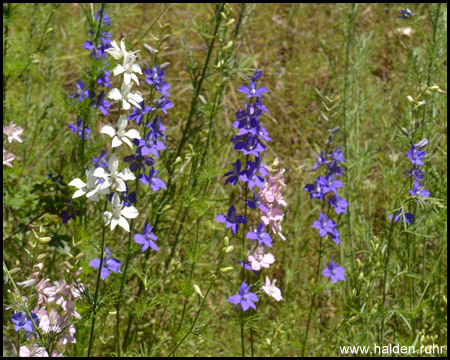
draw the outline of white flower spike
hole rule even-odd
[[[111,55],[114,59],[118,60],[122,58],[129,57],[133,55],[140,50],[134,51],[136,52],[127,51],[125,45],[124,39],[121,40],[120,49],[115,40],[112,41],[111,44],[112,47],[105,50],[107,53]]]
[[[138,78],[135,73],[142,75],[142,71],[139,65],[135,64],[136,58],[135,54],[130,56],[125,56],[123,65],[119,64],[114,68],[113,72],[114,76],[124,73],[124,83],[128,85],[130,84],[132,79],[139,86],[139,82]]]
[[[129,233],[130,229],[127,219],[125,218],[132,219],[136,218],[139,214],[138,210],[133,206],[123,207],[123,202],[120,201],[119,195],[115,192],[112,199],[111,204],[112,212],[106,210],[103,214],[103,218],[105,222],[105,226],[111,223],[111,231],[118,225],[119,225]]]
[[[92,201],[97,201],[98,197],[98,193],[103,194],[108,194],[110,189],[101,186],[101,184],[98,184],[98,179],[95,175],[95,168],[93,165],[90,169],[85,171],[86,176],[87,180],[87,183],[84,183],[81,179],[77,178],[71,181],[68,185],[71,186],[76,187],[78,190],[74,193],[72,198],[76,198],[85,195]]]
[[[111,125],[107,125],[102,128],[101,133],[107,134],[113,138],[112,143],[112,148],[120,146],[124,142],[132,148],[132,144],[130,139],[140,139],[139,131],[135,129],[131,129],[126,132],[125,131],[128,121],[126,115],[120,115],[117,125],[117,132]]]
[[[130,103],[140,109],[142,107],[138,104],[143,101],[143,97],[139,91],[131,91],[132,85],[131,81],[128,85],[124,82],[122,85],[121,90],[115,88],[110,91],[107,98],[120,101],[121,99],[123,103],[123,110],[129,110],[131,107]]]
[[[135,175],[128,168],[124,168],[119,174],[118,170],[119,162],[117,156],[114,154],[112,154],[109,159],[109,164],[110,174],[101,167],[95,169],[94,176],[99,177],[105,180],[100,186],[101,189],[108,189],[113,184],[116,191],[122,192],[126,191],[126,186],[125,181],[132,180],[136,179]]]

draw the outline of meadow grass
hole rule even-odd
[[[399,346],[447,345],[447,6],[443,4],[414,5],[415,16],[401,21],[398,4],[102,4],[112,21],[111,40],[126,39],[127,49],[140,50],[138,62],[142,68],[171,62],[165,71],[174,106],[162,120],[166,130],[166,145],[155,165],[167,189],[153,192],[136,180],[138,218],[130,222],[133,231],[140,234],[146,221],[152,226],[160,251],[142,250],[119,226],[114,232],[101,225],[104,200],[95,205],[84,198],[72,200],[82,215],[64,225],[59,215],[71,199],[75,188],[66,185],[74,178],[84,179],[84,166],[103,149],[111,150],[109,137],[99,133],[104,125],[113,124],[125,110],[113,100],[106,118],[90,106],[75,106],[69,97],[79,79],[88,82],[96,65],[83,47],[91,25],[87,19],[99,10],[99,5],[3,4],[3,123],[21,125],[23,143],[8,143],[4,134],[3,146],[17,157],[3,170],[4,356],[15,356],[18,345],[29,344],[23,331],[16,334],[11,318],[15,311],[33,311],[38,299],[35,288],[17,286],[37,271],[40,279],[73,281],[77,276],[86,287],[77,303],[76,343],[61,347],[49,334],[36,335],[48,352],[58,349],[66,356],[88,356],[100,356],[342,356],[339,346]],[[283,222],[285,242],[273,235],[276,263],[261,274],[277,280],[284,300],[277,302],[259,292],[258,311],[241,318],[227,300],[241,284],[242,268],[234,260],[246,253],[241,242],[214,219],[248,196],[243,189],[223,185],[226,173],[237,158],[229,140],[236,132],[232,125],[245,97],[237,90],[257,68],[265,73],[258,84],[270,89],[263,102],[272,111],[264,117],[271,139],[265,157],[268,166],[278,157],[287,186],[284,197],[288,205]],[[315,181],[314,163],[334,127],[340,127],[330,147],[342,146],[345,159],[342,195],[349,203],[347,215],[335,217],[341,236],[340,246],[327,239],[320,239],[312,224],[318,217],[323,204],[310,200],[304,186]],[[411,166],[406,154],[412,144],[427,139],[423,186],[432,194],[423,203],[407,194],[413,183],[403,172]],[[112,273],[106,281],[98,281],[99,272],[87,265],[100,255],[106,244],[121,263],[122,274]],[[346,281],[333,284],[320,274],[332,258],[346,269]],[[81,139],[66,126],[81,116],[91,130],[92,139]],[[417,216],[413,224],[392,221],[388,216],[401,208]],[[142,83],[140,89],[146,100],[155,94]],[[159,53],[146,54],[143,43],[159,49]],[[129,155],[123,144],[117,153]],[[112,77],[113,87],[119,87],[119,79]],[[16,292],[29,298],[26,305]],[[416,107],[417,101],[426,100],[426,105]],[[231,272],[220,271],[225,267],[234,267]]]

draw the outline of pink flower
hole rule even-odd
[[[4,165],[8,166],[12,168],[13,166],[12,167],[11,161],[15,159],[15,155],[11,153],[7,153],[7,151],[4,147],[3,149],[3,165]]]
[[[256,246],[255,252],[254,250],[252,254],[249,250],[250,255],[248,256],[248,260],[251,266],[252,270],[259,271],[262,267],[266,268],[270,268],[268,267],[275,262],[275,257],[271,254],[265,254],[265,249],[263,244]]]
[[[71,289],[69,285],[66,284],[64,280],[61,280],[54,282],[55,286],[44,288],[43,293],[48,297],[47,301],[50,302],[56,302],[56,304],[61,305],[64,299],[63,297],[67,296],[71,293]]]
[[[48,353],[47,352],[44,347],[40,347],[36,344],[30,344],[29,348],[26,346],[21,346],[20,349],[19,353],[19,357],[49,357]]]
[[[79,319],[81,318],[81,316],[76,310],[75,301],[72,301],[72,297],[70,293],[68,299],[62,302],[61,307],[62,307],[64,311],[66,311],[68,317],[70,317],[74,316]]]
[[[19,135],[23,132],[23,128],[14,125],[13,122],[14,121],[11,121],[9,126],[4,127],[2,132],[8,136],[8,142],[11,143],[14,139],[19,142],[22,143],[23,141],[20,137]]]
[[[277,280],[275,278],[271,284],[270,278],[266,276],[266,281],[265,285],[263,285],[261,289],[265,291],[268,295],[274,297],[276,301],[279,301],[283,299],[281,295],[281,293],[280,289],[275,286]]]

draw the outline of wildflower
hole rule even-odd
[[[82,120],[80,119],[77,120],[77,124],[76,126],[71,123],[68,124],[68,127],[72,132],[77,133],[78,133],[78,137],[81,139],[83,139],[83,126],[84,124]],[[89,138],[92,136],[88,135],[92,132],[91,131],[88,126],[85,126],[84,129],[85,130],[84,134],[84,138]]]
[[[327,160],[324,154],[324,151],[322,150],[320,155],[316,154],[317,160],[313,168],[313,171],[320,167],[322,165],[327,164],[331,162],[331,160]]]
[[[407,155],[413,165],[418,165],[423,166],[424,164],[422,160],[425,156],[427,154],[423,151],[419,151],[418,149],[419,149],[416,145],[412,145],[410,150],[408,151]]]
[[[162,118],[157,115],[156,115],[155,119],[150,124],[150,120],[147,124],[147,127],[151,128],[155,134],[156,134],[162,138],[164,140],[166,140],[166,138],[164,134],[163,133],[166,129],[162,123],[161,124],[161,120]]]
[[[428,190],[422,189],[422,188],[421,184],[417,181],[415,181],[413,188],[408,192],[413,196],[419,196],[424,198],[428,198],[430,196],[430,192]]]
[[[16,313],[12,316],[11,320],[15,325],[15,329],[16,333],[18,330],[23,329],[28,332],[33,332],[34,330],[33,320],[37,327],[39,327],[39,319],[36,313],[31,311],[30,313],[31,315],[31,319],[28,314],[20,312]]]
[[[111,208],[112,212],[106,210],[103,214],[103,218],[105,222],[105,226],[111,223],[111,231],[118,225],[128,232],[130,231],[130,228],[126,218],[131,219],[136,218],[139,214],[138,210],[133,206],[129,206],[123,208],[124,204],[120,199],[119,194],[115,193],[110,203]]]
[[[167,109],[171,108],[174,106],[171,100],[165,98],[165,96],[163,96],[155,102],[153,103],[156,107],[157,108],[163,111],[163,113],[167,115]]]
[[[272,246],[272,240],[269,234],[264,231],[265,227],[263,223],[260,223],[257,228],[256,231],[249,231],[246,236],[249,239],[258,241],[258,244],[263,244],[271,248]]]
[[[239,151],[242,151],[244,155],[248,155],[253,154],[254,156],[258,156],[260,152],[266,151],[265,150],[265,146],[261,144],[256,136],[252,135],[249,135],[245,141],[239,141],[235,143],[234,148]]]
[[[416,14],[411,12],[406,6],[405,8],[400,10],[401,16],[399,18],[402,20],[406,20],[416,15]]]
[[[238,181],[241,168],[241,163],[239,159],[234,163],[232,164],[233,168],[234,169],[224,174],[224,176],[228,176],[224,184],[227,185],[225,184],[229,183],[234,186],[237,182]]]
[[[268,89],[264,87],[258,87],[257,89],[256,83],[257,82],[252,80],[247,88],[247,86],[242,86],[238,88],[238,91],[244,93],[248,95],[248,98],[255,97],[261,97],[262,94],[268,92]]]
[[[320,220],[315,220],[312,225],[315,228],[319,230],[319,234],[322,238],[323,237],[330,233],[330,234],[334,234],[335,229],[336,225],[332,219],[328,219],[321,211],[320,216]]]
[[[332,174],[331,172],[325,177],[322,176],[318,177],[317,182],[321,187],[322,189],[322,193],[325,194],[331,191],[333,191],[337,197],[337,189],[343,186],[343,183],[339,180],[334,180],[333,172]]]
[[[109,112],[108,109],[109,109],[111,105],[110,105],[109,101],[105,99],[106,95],[106,94],[103,90],[97,98],[97,100],[92,102],[92,106],[95,108],[97,108],[98,107],[102,114],[105,116],[110,113]]]
[[[146,135],[146,139],[134,139],[133,142],[137,147],[136,153],[141,157],[146,156],[151,154],[157,158],[159,158],[159,154],[158,151],[164,150],[166,147],[164,143],[158,140],[158,134],[154,131],[148,131],[150,132]]]
[[[104,148],[98,158],[94,157],[92,159],[93,165],[94,163],[95,168],[101,167],[105,169],[108,167],[108,162],[107,164],[106,158],[109,153],[110,152],[106,153],[105,152]]]
[[[409,213],[404,212],[403,209],[400,209],[396,216],[394,217],[394,221],[397,222],[400,220],[409,224],[411,224],[414,222],[415,216]],[[390,214],[389,217],[391,219],[393,218],[393,214]]]
[[[275,259],[273,255],[269,253],[265,254],[265,248],[263,244],[259,244],[252,253],[250,250],[249,253],[247,260],[250,265],[252,270],[259,271],[262,267],[266,268],[270,268],[268,267],[275,262]]]
[[[254,191],[253,198],[252,200],[248,200],[247,203],[248,207],[252,209],[254,209],[259,208],[262,213],[267,214],[269,213],[269,209],[263,203],[259,194],[257,196],[256,191]]]
[[[93,165],[89,170],[85,170],[86,177],[87,181],[85,184],[81,179],[77,178],[71,181],[68,185],[71,186],[76,187],[78,190],[73,194],[72,198],[76,198],[85,195],[92,201],[97,201],[98,193],[105,194],[109,193],[109,189],[105,188],[101,188],[96,175],[95,174],[96,169]],[[98,168],[99,170],[104,168]]]
[[[343,281],[347,281],[344,275],[345,271],[343,267],[336,265],[332,259],[329,266],[322,270],[322,275],[327,277],[331,277],[332,282],[335,283],[339,280]]]
[[[347,214],[346,208],[348,207],[348,203],[345,199],[338,197],[340,196],[335,195],[334,197],[329,200],[329,204],[333,206],[336,212],[336,214],[340,214],[343,213]]]
[[[3,133],[7,135],[8,136],[7,140],[10,144],[13,140],[19,141],[18,142],[22,143],[23,141],[19,135],[22,134],[23,130],[23,128],[14,125],[13,121],[11,121],[9,125],[3,128]]]
[[[128,52],[126,49],[124,39],[122,39],[120,45],[120,49],[117,44],[115,40],[114,40],[109,44],[113,47],[111,47],[105,50],[105,51],[115,59],[118,60],[122,58],[128,57],[134,54],[139,51],[140,50],[138,50],[134,52]]]
[[[220,214],[216,217],[216,221],[218,222],[225,223],[226,225],[226,229],[231,228],[234,234],[237,234],[239,228],[239,224],[244,224],[248,221],[247,220],[244,216],[238,215],[236,215],[236,210],[233,204],[229,209],[228,212],[227,216]]]
[[[255,161],[253,161],[249,160],[248,163],[254,165],[257,171],[263,176],[269,176],[269,174],[267,170],[263,161],[264,157],[264,154],[259,154],[259,156],[255,157]]]
[[[412,170],[407,169],[405,172],[408,177],[411,177],[416,181],[422,182],[425,175],[424,171],[420,169],[419,169],[417,165],[413,165],[413,166]]]
[[[46,350],[45,347],[41,347],[38,345],[34,343],[33,343],[29,345],[29,347],[25,346],[21,346],[19,352],[19,357],[49,357],[49,355]],[[52,353],[52,357],[55,357],[56,354],[58,354],[56,350]]]
[[[159,172],[159,170],[155,171],[155,170],[152,166],[149,173],[149,177],[144,174],[140,174],[138,178],[143,184],[147,185],[149,184],[153,191],[154,192],[158,191],[160,188],[167,189],[165,183],[160,179],[156,177]]]
[[[104,280],[109,276],[111,272],[122,273],[120,269],[119,268],[122,264],[120,261],[114,258],[111,258],[111,252],[108,247],[106,247],[105,252],[106,255],[104,256],[102,265],[101,274],[100,274],[102,279]],[[101,266],[100,265],[101,260],[98,258],[94,258],[89,264],[89,266],[97,269]]]
[[[334,160],[329,164],[327,166],[329,170],[335,177],[342,176],[343,176],[344,172],[344,169],[340,166],[338,165],[338,161]]]
[[[135,129],[131,129],[126,132],[125,131],[128,121],[126,115],[121,115],[118,120],[117,125],[117,131],[109,125],[104,126],[100,132],[108,135],[113,138],[111,146],[114,148],[119,146],[124,142],[132,148],[132,144],[130,140],[135,139],[140,139],[139,131]]]
[[[153,109],[149,106],[145,107],[144,99],[139,105],[141,106],[139,108],[135,107],[130,115],[129,114],[128,120],[136,120],[136,122],[139,126],[140,125],[144,114],[147,114]]]
[[[97,84],[105,87],[112,88],[112,87],[111,83],[110,85],[111,77],[110,71],[106,70],[104,70],[100,76],[98,76],[97,80]]]
[[[248,182],[248,185],[251,190],[255,185],[262,189],[264,186],[265,180],[261,176],[257,176],[256,173],[257,169],[255,165],[252,163],[248,162],[248,169],[241,172],[239,178],[244,182]]]
[[[3,166],[5,166],[5,165],[12,168],[13,167],[11,163],[11,161],[15,159],[16,158],[14,154],[10,153],[9,154],[5,148],[3,148]]]
[[[259,301],[258,297],[254,293],[249,291],[250,289],[245,282],[243,282],[240,287],[239,294],[233,295],[228,299],[229,302],[236,305],[240,304],[244,312],[245,311],[246,311],[251,307],[256,310],[256,305],[253,303]]]
[[[155,234],[151,231],[153,227],[154,226],[149,226],[148,222],[146,222],[144,228],[143,234],[135,234],[134,237],[134,241],[139,244],[142,245],[142,253],[150,247],[155,251],[158,252],[158,246],[153,242],[158,240]]]
[[[328,154],[328,156],[333,158],[334,161],[339,162],[343,162],[346,160],[343,158],[343,154],[340,148],[338,147],[336,147],[332,154]]]
[[[115,88],[110,91],[108,95],[108,98],[119,101],[122,100],[122,105],[124,110],[128,110],[131,108],[131,104],[139,108],[141,108],[139,104],[143,101],[143,97],[139,91],[131,91],[132,83],[126,84],[125,81],[122,85],[121,90]]]
[[[149,85],[157,85],[161,83],[166,75],[164,70],[160,69],[160,68],[157,64],[150,69],[145,69],[144,72],[146,76],[145,82]]]
[[[128,156],[124,157],[123,161],[127,163],[130,162],[129,168],[132,172],[136,172],[140,167],[144,173],[145,169],[145,166],[151,166],[155,164],[155,160],[151,157],[136,155],[133,154]]]
[[[134,54],[130,56],[125,56],[124,59],[123,65],[119,64],[113,69],[114,76],[124,73],[124,84],[130,85],[132,79],[139,86],[139,80],[135,73],[142,75],[142,71],[139,65],[135,63],[137,58]]]
[[[136,203],[136,194],[134,191],[129,193],[129,189],[127,183],[125,183],[126,187],[126,191],[120,193],[119,196],[121,201],[123,201],[124,206],[129,207],[133,202],[133,204]],[[113,192],[109,194],[108,200],[111,201],[113,196],[116,193],[114,192]]]
[[[76,311],[76,304],[74,300],[72,300],[72,296],[70,293],[67,299],[68,300],[63,301],[61,305],[62,309],[67,312],[67,317],[69,317],[69,318],[73,316],[77,318],[77,319],[81,319],[81,315]]]
[[[71,219],[76,220],[76,216],[78,216],[80,215],[80,211],[74,209],[72,205],[72,201],[68,201],[69,206],[60,213],[60,214],[63,224],[65,224]]]
[[[131,172],[128,168],[123,169],[119,174],[118,170],[119,162],[116,155],[112,154],[109,160],[109,166],[110,174],[103,168],[100,167],[94,170],[94,176],[101,178],[105,180],[100,186],[101,189],[105,189],[110,187],[113,184],[116,190],[121,192],[126,191],[126,186],[125,181],[131,180],[135,180],[136,177]]]
[[[89,91],[85,89],[85,85],[83,81],[80,80],[75,83],[76,89],[77,90],[75,94],[70,95],[71,98],[73,98],[76,96],[78,97],[78,101],[80,102],[90,97],[90,95]]]
[[[273,297],[276,301],[279,301],[283,299],[281,295],[281,293],[280,289],[275,286],[275,285],[277,281],[275,278],[271,284],[271,282],[268,276],[266,276],[266,280],[265,285],[264,285],[260,288],[265,291],[268,295]]]

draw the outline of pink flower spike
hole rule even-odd
[[[280,289],[275,286],[277,280],[275,278],[271,284],[270,278],[266,276],[266,281],[265,285],[263,285],[261,289],[265,291],[268,295],[274,297],[276,301],[279,301],[283,299],[281,295],[281,293]]]
[[[275,257],[271,254],[265,254],[265,249],[263,244],[261,244],[257,246],[257,248],[248,256],[248,260],[251,266],[252,270],[259,271],[262,267],[267,268],[269,268],[271,264],[275,263]]]
[[[2,132],[8,136],[8,142],[10,143],[14,140],[15,140],[21,143],[23,142],[19,135],[23,132],[23,128],[14,125],[13,121],[11,121],[9,126],[4,127]]]

